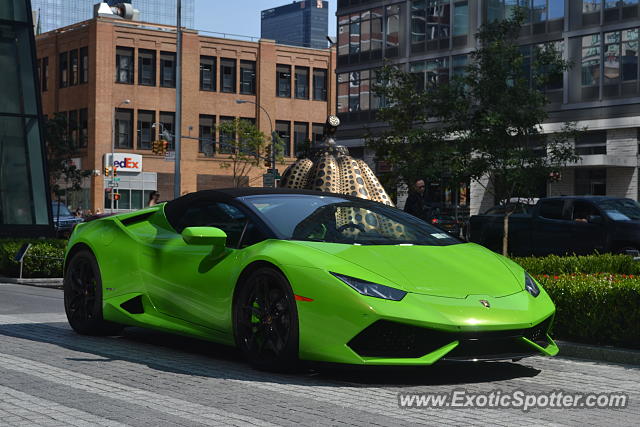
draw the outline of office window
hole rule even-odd
[[[88,83],[89,72],[89,68],[88,47],[84,47],[80,49],[80,84]]]
[[[606,195],[607,169],[588,169],[576,168],[574,178],[575,179],[574,186],[574,195]]]
[[[205,91],[216,91],[216,58],[211,56],[200,56],[200,90]]]
[[[146,86],[156,86],[156,51],[154,50],[138,49],[138,68],[139,72],[138,77],[138,84]]]
[[[276,69],[276,80],[277,78],[276,95],[279,97],[284,97],[291,98],[291,66],[287,65],[277,64]]]
[[[230,93],[236,93],[236,59],[221,58],[220,62],[221,86],[221,92]]]
[[[337,80],[337,113],[349,113],[349,73],[339,73]]]
[[[240,94],[256,95],[256,61],[242,60],[240,62]]]
[[[452,72],[452,77],[460,76],[464,76],[466,73],[466,68],[468,65],[468,55],[457,55],[452,57],[452,66],[451,64]]]
[[[78,54],[78,50],[73,50],[69,52],[70,73],[69,84],[71,86],[77,85],[79,82],[79,71]]]
[[[607,154],[606,148],[607,134],[607,130],[601,130],[597,131],[588,131],[582,132],[576,137],[575,146],[576,154],[581,155],[603,154]]]
[[[318,123],[313,123],[312,126],[312,144],[314,145],[318,145],[322,143],[324,138],[324,124]]]
[[[233,152],[235,148],[235,139],[236,137],[235,132],[224,132],[220,129],[219,135],[219,139],[220,143],[219,152],[223,154],[229,154]],[[220,124],[234,121],[234,117],[226,116],[220,116]]]
[[[308,135],[309,131],[309,124],[304,122],[294,122],[294,154],[304,153],[309,148],[309,139]]]
[[[199,115],[199,152],[203,153],[207,156],[211,156],[215,154],[215,116],[211,115]]]
[[[115,81],[118,83],[133,84],[134,61],[133,54],[134,50],[133,48],[117,47],[116,50],[116,77]]]
[[[453,37],[462,36],[467,36],[469,29],[469,9],[468,2],[456,2],[454,5],[453,33]]]
[[[629,19],[638,17],[638,0],[605,0],[604,19],[604,23],[614,22],[620,20]]]
[[[155,122],[155,111],[142,110],[138,110],[137,135],[137,148],[141,150],[150,150],[152,147],[152,143],[156,138],[156,132],[153,126]]]
[[[115,120],[115,144],[116,148],[122,148],[129,149],[133,148],[132,121],[133,123],[133,110],[129,109],[116,109]]]
[[[350,14],[349,34],[350,32],[349,45],[349,53],[351,54],[360,53],[360,13]]]
[[[386,44],[385,57],[391,57],[399,55],[400,37],[400,5],[392,5],[386,7]]]
[[[83,148],[88,146],[88,108],[84,108],[79,110],[79,147]]]
[[[588,13],[599,12],[601,7],[601,0],[582,0],[582,12],[584,13]]]
[[[252,155],[250,154],[255,151],[253,149],[248,142],[244,140],[240,134],[238,137],[238,148],[240,152],[241,153],[247,155]],[[255,127],[256,123],[256,119],[254,118],[240,118],[240,122],[248,123],[249,124]]]
[[[597,87],[599,85],[600,69],[600,34],[594,34],[582,37],[582,52],[581,63],[582,75],[581,82],[583,87]],[[592,98],[597,96],[597,91],[589,91],[590,95],[586,98]],[[583,98],[585,97],[584,88],[583,90]]]
[[[49,68],[49,64],[48,57],[44,57],[43,59],[42,57],[42,67],[41,69],[42,73],[41,80],[42,78],[42,83],[41,87],[42,91],[47,91],[48,89]]]
[[[309,67],[301,67],[295,66],[295,98],[300,99],[309,99]]]
[[[547,91],[560,90],[563,88],[563,72],[560,70],[554,70],[549,72],[548,81],[546,88]],[[564,41],[560,40],[561,41],[554,41],[546,43],[551,46],[562,58],[564,50]],[[553,101],[562,102],[561,95],[562,94],[558,94],[558,97],[555,99],[549,98]],[[546,45],[542,44],[538,46],[540,49],[544,49]]]
[[[338,53],[340,63],[344,64],[349,62],[349,57],[354,63],[363,60],[376,59],[381,57],[381,52],[383,40],[383,8],[379,8],[341,16],[338,19]]]
[[[169,150],[174,150],[174,140],[175,118],[175,112],[160,112],[159,117],[159,121],[162,126],[160,126],[159,132],[164,131],[167,135],[169,139]]]
[[[290,130],[291,122],[287,121],[280,121],[276,120],[276,127],[275,131],[279,136],[283,145],[282,150],[284,157],[291,157],[291,137]]]
[[[604,51],[605,63],[603,95],[605,97],[628,96],[637,94],[637,87],[636,82],[638,78],[638,29],[631,29],[622,31],[610,32],[604,34]]]
[[[448,57],[443,57],[430,60],[415,62],[410,64],[410,72],[416,75],[417,79],[417,89],[422,90],[432,88],[434,88],[439,85],[449,83],[449,64]]]
[[[176,54],[173,52],[160,52],[160,86],[165,87],[172,88],[176,88]]]
[[[78,110],[72,110],[68,112],[68,134],[74,148],[79,146],[78,129]]]
[[[68,52],[64,52],[59,55],[59,87],[64,88],[68,87],[69,80],[68,79]]]
[[[327,70],[323,69],[313,69],[313,99],[319,101],[327,101]]]

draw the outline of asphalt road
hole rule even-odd
[[[66,324],[61,291],[17,285],[0,284],[0,425],[92,426],[231,425],[392,425],[427,424],[486,425],[637,425],[640,420],[640,367],[600,363],[560,358],[528,358],[516,363],[493,362],[440,365],[425,368],[393,369],[311,366],[294,375],[282,375],[255,371],[242,361],[235,350],[203,342],[135,328],[126,329],[123,336],[107,338],[86,337],[75,334]],[[554,390],[566,393],[587,393],[622,392],[628,395],[628,406],[622,409],[550,408],[539,409],[454,407],[409,409],[399,407],[398,393],[447,393],[453,390],[475,393],[510,393],[516,390],[528,393],[549,393]]]

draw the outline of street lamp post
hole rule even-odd
[[[128,99],[125,99],[116,106],[113,111],[112,116],[112,130],[111,153],[111,172],[110,170],[111,180],[112,184],[116,182],[114,181],[115,175],[115,170],[114,166],[115,156],[114,154],[115,150],[115,142],[116,134],[115,136],[116,118],[116,111],[120,106],[129,104],[132,102]],[[110,211],[113,215],[114,207],[114,186],[111,187],[110,196],[111,201],[110,206]]]
[[[276,166],[276,152],[275,148],[276,134],[274,130],[272,121],[270,116],[266,109],[259,104],[255,102],[249,100],[245,100],[237,99],[236,102],[238,104],[250,103],[255,105],[265,113],[269,121],[271,133],[271,162],[272,168],[275,172]],[[274,172],[273,186],[276,187],[275,173]]]

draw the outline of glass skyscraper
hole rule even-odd
[[[39,29],[42,33],[93,18],[93,6],[100,0],[32,0],[32,9],[38,12],[39,22]],[[140,11],[140,21],[169,25],[176,25],[176,0],[108,0],[109,4],[114,5],[118,3],[132,3],[134,7]],[[182,0],[182,25],[192,29],[194,22],[194,0]]]
[[[277,43],[322,49],[328,46],[327,36],[328,32],[328,2],[320,0],[305,0],[275,8],[263,10],[261,14],[261,38],[274,39]]]

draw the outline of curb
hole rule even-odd
[[[636,365],[640,365],[640,350],[625,349],[608,346],[600,346],[585,344],[556,340],[556,344],[560,347],[559,357],[564,357],[614,363]]]
[[[63,285],[63,278],[21,278],[23,279],[15,278],[11,278],[0,276],[0,283],[6,283],[27,285],[40,287],[53,288],[61,288]]]

